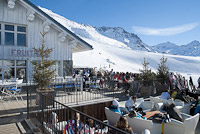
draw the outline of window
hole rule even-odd
[[[5,25],[5,45],[14,45],[14,25]]]
[[[21,79],[26,80],[26,68],[17,68],[16,71],[17,74],[16,75],[17,78]]]
[[[16,62],[16,66],[26,66],[26,61],[24,60],[17,60]]]
[[[15,61],[13,60],[4,60],[4,66],[13,66],[14,68],[15,64]]]
[[[63,61],[63,76],[72,76],[72,75],[73,61],[71,60],[67,60]]]
[[[61,61],[57,61],[55,65],[55,69],[54,67],[55,71],[56,69],[55,74],[57,76],[62,76],[61,72],[62,74],[62,70]]]
[[[4,69],[4,79],[5,79],[15,78],[15,74],[14,76],[15,70],[14,72],[15,68],[13,67],[7,67],[5,68]]]
[[[4,23],[0,24],[0,44],[4,44],[1,41],[3,35],[4,33],[5,38],[5,42],[4,42],[5,44],[3,45],[12,46],[26,46],[27,39],[26,38],[26,27],[24,26],[19,26],[15,25],[3,24]]]
[[[21,26],[17,26],[17,46],[26,46],[26,28]]]
[[[26,80],[26,61],[24,60],[17,60],[16,63],[16,78],[22,79]]]
[[[10,31],[14,31],[14,25],[5,25],[5,30]]]
[[[5,60],[3,61],[4,71],[4,78],[7,79],[14,78],[15,76],[15,61],[13,60]]]
[[[2,66],[0,66],[0,75],[1,77],[1,72],[3,69],[4,73],[4,79],[17,78],[26,80],[26,61],[24,60],[5,60],[2,62],[1,60]]]

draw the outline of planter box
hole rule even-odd
[[[166,91],[167,88],[168,90],[169,86],[166,84],[162,84],[158,83],[157,85],[156,83],[156,93],[160,95],[161,93]]]
[[[53,105],[53,103],[55,99],[55,90],[54,89],[44,90],[36,89],[36,105],[42,106],[41,105],[42,101],[41,98],[42,100],[41,95],[47,96],[45,97],[43,97],[43,104],[46,106]]]
[[[152,95],[153,95],[153,87],[152,86],[146,87],[147,86],[142,86],[140,91],[140,95],[143,97],[148,97]]]

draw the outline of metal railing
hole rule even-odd
[[[51,85],[52,89],[54,89],[52,98],[53,98],[57,101],[63,104],[70,105],[76,105],[80,103],[91,102],[92,100],[96,101],[97,100],[103,100],[106,98],[113,98],[114,96],[113,90],[110,90],[93,87],[89,86],[91,87],[81,88],[81,86],[80,81],[69,81],[66,83],[55,83]],[[24,86],[24,89],[26,89],[27,95],[27,110],[28,116],[30,112],[38,111],[40,109],[39,104],[37,100],[39,93],[36,89],[36,87],[34,84],[30,84],[30,82],[28,85]],[[118,90],[117,92],[119,92]]]
[[[38,119],[38,120],[42,125],[42,132],[45,132],[53,134],[54,133],[62,133],[64,134],[72,132],[72,133],[87,134],[95,134],[93,133],[101,134],[105,133],[122,134],[128,134],[128,133],[119,129],[109,125],[101,121],[90,116],[75,109],[67,106],[46,96],[42,94],[40,94],[40,105],[38,110],[39,111],[34,114],[34,118]]]
[[[148,98],[146,97],[160,95],[162,92],[169,88],[169,84],[168,83],[164,84],[162,83],[161,85],[161,80],[154,80],[152,81],[147,81],[148,85],[145,85],[146,81],[133,81],[129,83],[123,84],[125,83],[119,83],[115,81],[111,81],[107,83],[106,87],[101,87],[98,85],[94,85],[95,82],[92,83],[87,85],[81,84],[81,81],[69,81],[66,83],[56,83],[52,84],[52,88],[54,89],[54,96],[53,96],[55,100],[63,104],[70,105],[75,105],[79,104],[83,102],[95,101],[99,100],[103,100],[106,98],[119,98],[126,97],[122,99],[127,99],[127,95],[128,93],[128,96],[136,95],[139,97]],[[29,84],[29,86],[27,86],[27,107],[28,111],[33,111],[38,109],[38,104],[35,103],[37,98],[38,94],[34,85]],[[81,87],[84,86],[84,88]]]

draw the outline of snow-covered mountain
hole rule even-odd
[[[142,42],[142,40],[136,35],[132,33],[130,33],[124,30],[123,28],[119,27],[108,27],[102,26],[104,27],[95,27],[97,31],[103,35],[107,36],[108,37],[119,41],[125,44],[129,47],[133,49],[134,50],[151,51],[151,48]]]
[[[130,33],[124,30],[123,28],[119,27],[108,27],[102,26],[104,27],[95,27],[95,28],[99,33],[103,35],[121,42],[125,44],[129,47],[134,50],[139,50],[151,52],[162,53],[177,55],[192,56],[200,56],[200,45],[199,41],[192,41],[191,43],[184,45],[179,46],[173,43],[169,42],[163,43],[153,46],[149,46],[142,42],[142,41],[138,36],[133,33]]]
[[[194,41],[186,45],[179,46],[170,42],[162,43],[155,46],[149,46],[146,44],[142,42],[142,41],[136,34],[127,32],[123,28],[119,27],[104,27],[106,26],[100,27],[93,27],[89,25],[81,24],[79,24],[73,21],[66,19],[66,18],[54,13],[51,11],[40,7],[42,10],[46,12],[55,19],[70,30],[75,33],[79,35],[80,37],[91,38],[101,41],[109,38],[110,39],[114,39],[108,44],[112,45],[116,45],[124,48],[128,48],[134,50],[138,50],[150,52],[161,53],[171,54],[175,55],[194,56],[200,56],[200,44],[198,41]],[[92,34],[95,33],[97,34]]]
[[[142,69],[142,63],[145,57],[149,64],[150,62],[149,66],[152,70],[156,72],[158,65],[163,54],[138,50],[132,50],[133,46],[128,45],[124,42],[122,37],[127,37],[126,34],[127,34],[124,30],[119,28],[119,29],[115,31],[120,31],[124,33],[124,35],[120,37],[119,36],[117,40],[115,39],[107,37],[113,35],[109,35],[114,31],[108,32],[108,35],[104,34],[99,31],[106,31],[108,30],[99,30],[91,26],[77,23],[69,20],[57,14],[56,14],[49,10],[42,8],[41,9],[45,12],[50,15],[50,16],[76,34],[81,38],[93,46],[94,50],[78,53],[73,54],[73,61],[74,67],[91,67],[110,69],[109,66],[115,71],[132,72],[139,72],[139,69]],[[164,56],[169,60],[167,61],[170,71],[177,72],[184,74],[186,77],[192,75],[197,78],[200,74],[199,70],[200,66],[200,57],[184,56],[166,54]],[[140,39],[133,35],[135,38],[134,42],[140,41]],[[177,46],[174,44],[170,44],[171,48],[175,48]],[[193,45],[192,46],[196,47],[195,43],[187,46]],[[165,49],[169,50],[170,48],[169,46]],[[160,45],[160,50],[163,45]],[[113,37],[118,34],[115,32],[116,33]],[[125,38],[127,39],[129,40],[129,38]],[[110,28],[105,28],[108,29]]]
[[[194,56],[200,56],[200,42],[198,41],[192,41],[192,42],[186,45],[183,45],[179,46],[170,42],[162,43],[152,47],[152,52],[164,53],[176,55]]]

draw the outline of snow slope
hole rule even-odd
[[[77,23],[69,20],[57,14],[56,14],[49,10],[42,8],[41,9],[45,12],[50,15],[50,16],[76,34],[84,40],[93,46],[94,50],[78,53],[73,54],[73,59],[74,67],[91,67],[104,68],[110,70],[109,65],[116,71],[120,71],[127,72],[125,71],[134,72],[139,72],[139,69],[142,69],[142,63],[145,57],[149,64],[150,62],[149,66],[152,70],[156,72],[158,66],[159,60],[162,56],[162,54],[137,50],[133,50],[125,44],[121,42],[105,36],[101,34],[101,33],[91,26]],[[194,82],[196,82],[197,77],[200,76],[199,68],[200,68],[200,57],[182,56],[165,54],[164,56],[168,59],[168,65],[171,71],[180,73],[188,77],[191,75],[195,77]]]

